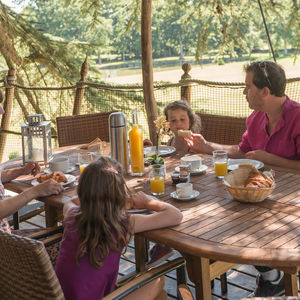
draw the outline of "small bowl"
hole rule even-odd
[[[243,202],[251,202],[249,203],[261,202],[269,196],[275,188],[275,182],[273,182],[272,186],[268,188],[264,188],[244,187],[244,184],[250,173],[252,168],[239,168],[232,171],[225,176],[223,182],[229,193],[237,200]]]

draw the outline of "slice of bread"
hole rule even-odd
[[[253,168],[253,164],[251,163],[242,163],[237,166],[240,168]]]
[[[191,130],[178,130],[178,136],[180,136],[190,138],[192,133]]]

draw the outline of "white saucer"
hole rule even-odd
[[[74,165],[72,166],[68,167],[70,168],[64,173],[70,173],[76,170],[76,166]],[[44,171],[44,173],[50,174],[53,172],[48,168],[47,167]]]
[[[191,170],[191,175],[198,175],[204,173],[208,168],[208,166],[203,164],[202,164],[199,169],[192,171]],[[179,172],[180,170],[178,165],[175,169],[176,172]]]
[[[193,190],[193,194],[189,195],[191,196],[185,197],[179,197],[176,192],[176,191],[173,192],[169,195],[174,199],[183,201],[187,201],[197,198],[200,194],[200,192],[196,190]]]

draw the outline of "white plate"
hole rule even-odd
[[[208,168],[208,166],[207,166],[203,164],[202,164],[199,169],[192,171],[191,170],[191,175],[198,175],[204,173]],[[175,169],[176,172],[179,172],[180,170],[178,165]]]
[[[173,192],[169,195],[174,199],[183,201],[187,201],[197,198],[200,194],[200,192],[196,190],[193,190],[193,194],[189,195],[191,196],[185,197],[181,197],[177,195],[176,191]]]
[[[76,170],[76,166],[70,166],[69,169],[64,173],[70,173]],[[53,173],[49,168],[45,168],[47,169],[44,169],[44,173],[49,174]]]
[[[66,183],[60,183],[64,186],[68,185],[72,183],[76,180],[76,176],[75,176],[68,174],[64,174],[68,180]],[[31,183],[34,186],[38,185],[39,184],[40,184],[37,180],[36,178],[32,180]]]
[[[176,150],[176,148],[171,146],[159,146],[158,149],[158,155],[163,157],[171,154],[175,152]],[[153,146],[149,147],[145,147],[144,150],[144,155],[146,156],[151,155],[156,153],[156,146]]]
[[[129,209],[126,211],[130,214],[142,214],[150,211],[146,209]]]
[[[260,169],[264,167],[264,163],[256,160],[246,159],[228,159],[228,170],[233,170],[238,168],[239,164],[250,163],[255,167],[255,168]]]

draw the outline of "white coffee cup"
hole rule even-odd
[[[180,197],[190,197],[188,196],[192,195],[193,191],[193,187],[192,183],[189,183],[185,182],[187,183],[180,183],[176,185],[176,194]]]
[[[49,163],[49,167],[52,172],[60,171],[64,173],[68,171],[69,169],[69,161],[68,157],[60,157],[52,159]]]
[[[197,171],[201,166],[202,162],[202,158],[196,155],[192,155],[190,156],[185,156],[181,158],[182,165],[183,164],[189,164],[191,167],[191,172]]]

